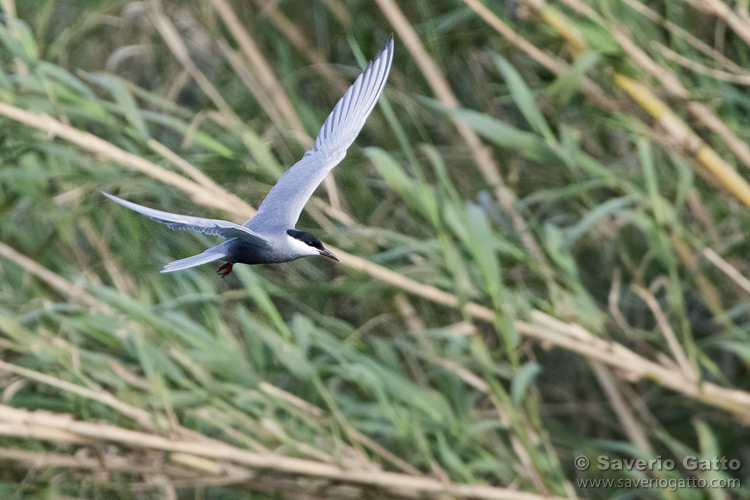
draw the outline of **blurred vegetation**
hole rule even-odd
[[[190,1],[4,0],[0,39],[0,318],[0,497],[5,498],[346,498],[408,496],[470,498],[747,498],[750,494],[750,284],[749,241],[750,19],[747,1],[535,0],[426,2]],[[397,39],[394,66],[380,104],[336,173],[309,204],[298,225],[341,251],[342,265],[314,258],[277,266],[239,266],[223,281],[210,265],[166,276],[158,272],[165,263],[200,252],[215,240],[169,230],[103,199],[100,189],[161,210],[245,221],[278,177],[308,148],[332,106],[392,31]],[[598,470],[597,457],[676,461],[675,470]],[[681,464],[687,456],[736,458],[744,465],[738,470],[687,471]],[[582,487],[581,479],[662,480],[661,488]],[[724,488],[669,487],[690,477],[729,485]],[[588,471],[575,469],[577,455],[591,459]]]

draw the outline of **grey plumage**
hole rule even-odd
[[[229,273],[235,263],[257,264],[285,262],[312,255],[319,255],[338,260],[311,234],[293,230],[306,202],[325,177],[345,156],[347,151],[363,127],[367,118],[374,108],[387,80],[392,63],[394,44],[392,36],[385,45],[336,105],[321,128],[312,150],[306,152],[303,157],[282,176],[261,204],[256,215],[241,226],[228,221],[195,217],[159,211],[127,201],[107,193],[102,193],[113,201],[144,215],[173,229],[183,229],[222,237],[228,240],[197,255],[169,263],[161,272],[172,272],[219,260],[228,262],[219,271],[222,277]]]
[[[347,151],[364,125],[367,118],[373,109],[388,77],[393,55],[393,38],[387,44],[337,103],[321,128],[312,150],[305,153],[303,157],[281,177],[262,203],[256,215],[243,225],[251,228],[268,226],[290,228],[294,227],[305,204],[316,188],[330,171],[345,157]]]

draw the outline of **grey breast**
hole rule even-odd
[[[234,263],[253,264],[275,263],[284,262],[289,260],[281,249],[277,248],[273,241],[266,243],[262,243],[241,239],[234,239],[228,251],[227,260]]]

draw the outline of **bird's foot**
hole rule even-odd
[[[233,264],[229,262],[227,262],[218,269],[217,273],[220,275],[222,279],[224,278],[231,273],[233,268]]]

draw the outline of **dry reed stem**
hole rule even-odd
[[[705,257],[728,277],[747,293],[750,294],[750,279],[744,277],[739,271],[712,249],[707,247],[702,252]]]
[[[470,8],[491,27],[506,39],[518,48],[529,55],[544,67],[556,74],[564,73],[567,69],[568,65],[563,61],[543,51],[520,35],[491,11],[479,0],[464,0],[464,3]]]
[[[598,338],[578,325],[561,322],[539,311],[533,313],[535,319],[546,326],[536,325],[519,320],[514,322],[515,328],[522,334],[543,343],[563,348],[601,362],[618,369],[630,380],[649,378],[666,387],[714,406],[736,413],[750,412],[750,393],[738,390],[723,388],[707,382],[695,384],[688,380],[680,373],[643,358],[620,344]],[[403,276],[396,272],[334,248],[335,252],[345,265],[347,260],[351,267],[428,300],[457,309],[460,305],[457,297],[431,286],[422,284]],[[464,307],[465,312],[477,319],[492,323],[496,314],[490,309],[476,303],[466,303]],[[34,262],[34,264],[45,271],[33,274],[52,285],[60,279],[67,284],[69,282]],[[71,290],[69,284],[60,288],[65,291]],[[0,242],[0,251],[5,246]],[[23,259],[28,259],[20,254]]]
[[[494,396],[489,385],[482,379],[469,370],[452,361],[438,357],[430,353],[420,355],[427,361],[435,364],[456,375],[468,385],[487,395],[495,408],[500,422],[510,428],[520,425],[534,444],[538,444],[539,436],[523,415],[519,415],[520,418],[512,419],[509,413],[501,402]],[[547,492],[547,488],[528,451],[516,432],[511,432],[509,438],[513,450],[521,463],[515,466],[520,476],[526,477],[533,482],[538,491]]]
[[[750,149],[744,141],[735,135],[723,121],[716,115],[714,111],[701,102],[691,101],[687,103],[687,108],[698,120],[724,140],[724,141],[741,161],[743,162],[746,167],[750,168]]]
[[[735,169],[725,162],[710,146],[705,143],[675,114],[644,85],[620,73],[615,73],[614,77],[617,84],[657,120],[660,125],[664,128],[680,147],[696,157],[695,158],[712,172],[725,188],[731,192],[746,205],[750,208],[750,186],[744,178],[737,173]]]
[[[478,0],[462,0],[470,8],[492,28],[507,40],[551,72],[560,76],[570,69],[569,65],[562,60],[543,51],[517,33],[483,4]],[[619,107],[616,101],[611,98],[594,82],[585,76],[580,82],[581,90],[601,108],[611,111],[617,111]]]
[[[654,76],[668,93],[679,98],[686,99],[690,96],[688,92],[674,73],[658,64],[630,38],[628,34],[619,29],[611,31],[614,38],[631,58],[635,62],[648,72]]]
[[[216,184],[216,188],[210,190],[174,172],[168,170],[138,156],[125,151],[102,139],[90,133],[78,130],[57,120],[46,114],[31,112],[0,102],[0,114],[29,126],[43,131],[52,136],[60,137],[102,158],[119,163],[187,193],[197,203],[209,207],[220,209],[237,216],[243,215],[252,216],[255,211],[249,204],[228,192]],[[217,188],[222,196],[216,195]]]
[[[255,0],[255,4],[262,9],[261,13],[269,17],[274,24],[294,46],[301,53],[313,64],[312,68],[327,80],[336,91],[342,94],[347,90],[349,86],[341,76],[331,68],[329,61],[317,50],[313,46],[311,42],[307,40],[303,32],[282,13],[278,8],[278,4],[274,2],[266,2],[262,0]]]
[[[240,49],[250,63],[266,93],[284,118],[284,128],[289,128],[304,133],[304,128],[287,96],[283,91],[283,87],[275,75],[272,68],[263,55],[263,53],[240,21],[232,8],[226,0],[211,0],[211,4],[220,16],[234,38],[237,42]]]
[[[173,477],[189,478],[195,476],[195,471],[166,464],[151,463],[147,464],[138,463],[134,460],[129,458],[105,453],[92,458],[51,452],[36,452],[14,448],[0,447],[0,460],[6,460],[15,463],[24,463],[27,467],[36,469],[49,467],[73,469],[86,469],[94,471],[120,471],[146,475],[163,474]]]
[[[173,79],[170,85],[164,93],[164,99],[169,102],[176,103],[184,87],[190,82],[191,78],[190,74],[183,68]]]
[[[170,461],[174,463],[181,464],[200,471],[218,475],[222,473],[224,468],[221,464],[215,461],[184,453],[174,452],[169,455]]]
[[[375,0],[396,31],[427,81],[439,102],[447,108],[460,108],[460,103],[448,84],[447,80],[434,60],[425,49],[409,22],[394,0]],[[491,187],[495,188],[503,183],[501,175],[488,147],[481,143],[480,139],[468,125],[462,121],[454,119],[455,125],[466,144],[485,180]]]
[[[608,309],[611,317],[620,329],[624,332],[629,333],[631,328],[621,311],[619,306],[620,298],[620,290],[622,283],[622,273],[620,268],[615,268],[612,277],[610,288],[608,295]]]
[[[423,355],[424,359],[441,367],[447,371],[451,372],[462,380],[468,385],[485,394],[489,393],[490,389],[489,385],[481,378],[469,370],[461,366],[459,363],[432,355]]]
[[[267,382],[262,382],[257,386],[261,391],[273,397],[286,402],[308,414],[316,418],[321,418],[325,416],[325,412],[318,407],[302,399],[295,395],[281,389]]]
[[[515,325],[518,330],[529,337],[599,360],[626,373],[630,379],[652,378],[661,384],[683,394],[734,412],[745,411],[750,412],[750,393],[719,387],[704,381],[700,386],[688,383],[681,375],[637,355],[620,344],[599,339],[587,332],[584,338],[588,342],[582,343],[553,330],[517,320]],[[173,172],[169,171],[133,154],[124,151],[92,134],[80,131],[43,114],[32,113],[0,102],[0,114],[53,135],[58,136],[102,157],[122,164],[184,191],[197,203],[210,207],[219,208],[237,217],[249,218],[255,210],[243,201],[222,189],[221,196]],[[461,308],[472,317],[494,324],[495,312],[486,307],[475,303],[462,304],[456,296],[408,278],[402,274],[336,248],[330,247],[344,265],[356,271],[362,272],[405,291],[442,305],[456,309]],[[65,296],[71,296],[72,284],[0,242],[0,253],[17,263],[36,276],[49,283]],[[91,305],[109,307],[90,296],[82,292]],[[558,322],[573,331],[580,327]],[[613,355],[612,352],[628,354],[625,356]]]
[[[351,29],[351,17],[348,9],[341,0],[321,0],[332,13],[336,18],[339,23],[347,30]]]
[[[423,355],[424,359],[439,366],[461,378],[466,384],[486,394],[493,405],[499,421],[509,428],[522,428],[526,437],[525,443],[520,438],[520,433],[516,431],[509,434],[509,438],[512,448],[520,462],[514,466],[519,476],[528,478],[533,482],[537,490],[548,493],[540,471],[535,467],[534,462],[524,444],[528,443],[539,446],[541,438],[525,413],[517,413],[512,417],[510,413],[494,394],[488,384],[470,371],[451,361],[431,355]],[[571,498],[577,498],[569,483],[565,480],[564,485]]]
[[[224,40],[218,40],[218,46],[224,57],[231,65],[235,73],[240,79],[259,105],[274,124],[279,128],[283,130],[287,128],[286,123],[284,119],[270,97],[266,93],[265,89],[251,69],[249,69],[239,53],[228,45]],[[306,134],[299,134],[306,138],[306,143],[311,141]]]
[[[121,364],[113,359],[109,359],[108,364],[115,373],[119,377],[128,384],[134,387],[144,390],[151,390],[151,385],[143,378],[138,376]]]
[[[750,86],[750,73],[744,72],[739,74],[711,68],[689,58],[677,53],[661,43],[656,42],[652,42],[652,46],[666,58],[676,63],[693,72],[708,76],[717,80],[740,84],[746,86]]]
[[[601,363],[595,361],[591,363],[594,373],[608,400],[630,440],[635,446],[638,451],[644,454],[650,452],[652,448],[645,431],[643,427],[636,419],[631,410],[630,405],[624,398],[617,385],[617,382],[607,367]]]
[[[152,417],[150,413],[140,408],[125,403],[119,400],[109,393],[103,390],[93,390],[59,379],[55,377],[0,360],[0,371],[10,372],[35,381],[46,384],[91,400],[97,401],[114,409],[120,413],[134,420],[142,427],[148,430],[153,430],[154,426],[152,422]]]
[[[120,401],[102,389],[93,390],[32,370],[5,362],[0,360],[0,371],[7,371],[37,382],[49,385],[101,403],[111,407],[123,415],[132,419],[148,430],[168,428],[169,432],[176,433],[184,437],[191,437],[197,440],[211,441],[211,439],[201,434],[175,423],[166,422],[162,416],[154,414]],[[109,361],[116,373],[135,386],[146,390],[150,388],[146,383],[139,380],[132,380],[135,376],[129,373],[115,362]],[[55,346],[65,350],[69,356],[75,359],[77,355],[76,348],[61,338],[53,337],[52,342]],[[0,326],[8,329],[14,326],[12,320],[0,316]]]
[[[280,82],[276,77],[271,66],[267,61],[259,47],[243,25],[232,8],[226,0],[211,0],[211,4],[218,13],[239,45],[240,49],[252,66],[253,74],[257,75],[259,82],[284,119],[287,128],[307,136],[304,128]],[[335,211],[342,212],[341,197],[333,175],[324,177],[323,185],[327,192],[330,204]]]
[[[631,284],[631,290],[643,300],[647,305],[655,319],[659,328],[666,340],[668,347],[672,352],[673,356],[686,379],[694,383],[698,381],[698,373],[696,368],[688,359],[678,340],[676,335],[654,295],[648,290],[635,284]]]
[[[104,268],[109,275],[118,291],[131,295],[135,293],[135,285],[130,276],[125,274],[118,266],[108,247],[107,243],[104,239],[94,228],[90,220],[86,218],[83,218],[78,221],[78,225],[83,232],[86,238],[96,249],[100,256]]]
[[[0,435],[10,436],[56,442],[83,444],[95,443],[96,439],[87,438],[71,432],[51,427],[30,425],[25,423],[7,423],[2,421],[2,417],[0,415]]]
[[[690,94],[674,73],[667,67],[659,65],[652,59],[625,34],[620,31],[616,30],[612,34],[624,50],[639,64],[656,78],[667,92],[671,95],[688,101],[687,108],[693,115],[722,139],[745,165],[750,169],[750,148],[729,129],[710,108],[701,103],[689,100]]]
[[[687,100],[687,108],[690,113],[722,139],[745,165],[750,169],[750,149],[744,141],[737,137],[715,113],[712,109],[702,103],[689,100],[690,94],[670,68],[657,64],[625,34],[615,28],[613,35],[624,50],[639,64],[656,78],[671,95]],[[592,21],[596,22],[595,16],[588,14],[590,8],[577,0],[563,0],[564,3],[579,12],[585,13]],[[656,20],[660,19],[657,14],[635,0],[629,0],[627,4],[652,19],[656,15]],[[720,61],[727,59],[695,38],[694,43],[700,50],[704,45],[704,51]],[[694,68],[696,63],[676,54],[665,47],[662,50],[672,54],[685,64],[689,64]],[[565,33],[570,33],[575,30],[569,23],[565,26],[559,21],[557,26]],[[568,38],[571,43],[578,47],[582,38],[578,36]],[[739,71],[744,73],[745,82],[748,77],[747,72],[738,66],[734,65]],[[744,75],[736,75],[735,80],[741,79]]]
[[[336,465],[289,457],[272,453],[260,454],[218,442],[199,442],[180,439],[169,439],[158,435],[130,430],[108,424],[75,420],[69,416],[45,412],[32,412],[0,404],[0,434],[12,436],[31,437],[59,442],[109,442],[132,448],[157,450],[192,455],[206,459],[228,461],[254,469],[382,488],[403,495],[448,495],[467,498],[507,500],[551,500],[560,498],[476,484],[464,484],[446,483],[427,477],[416,477],[403,474],[374,470],[347,469]]]
[[[353,428],[347,427],[346,431],[349,436],[384,459],[397,467],[407,474],[414,476],[424,476],[425,474],[415,467],[401,458],[397,456],[387,449],[367,436]]]
[[[614,81],[656,119],[676,143],[678,148],[688,152],[713,173],[725,188],[734,194],[746,205],[750,207],[750,185],[707,144],[700,139],[697,134],[651,92],[649,88],[619,72],[614,72]],[[685,99],[688,93],[673,73],[655,63],[623,33],[614,30],[613,35],[627,53],[660,81],[667,91]],[[586,48],[578,29],[568,22],[562,14],[551,15],[558,10],[542,0],[525,0],[525,3],[538,11],[541,17],[558,30],[577,54]],[[731,147],[741,142],[725,127],[720,127],[713,131],[723,137],[728,134],[727,144]],[[699,119],[713,113],[705,106],[692,107],[699,111]],[[740,147],[736,154],[747,159],[750,168],[750,152],[746,152],[747,147]],[[563,0],[567,4],[577,5],[579,0]],[[718,118],[704,122],[708,126],[715,124]]]
[[[16,8],[14,0],[2,0],[2,4],[4,11],[7,15],[8,17],[13,18],[17,18]]]
[[[222,52],[244,84],[254,95],[271,120],[276,123],[281,123],[282,120],[276,108],[272,106],[269,98],[263,93],[262,86],[256,83],[255,77],[247,67],[238,53],[232,49],[224,42],[219,42],[219,47]],[[351,223],[351,219],[343,211],[325,203],[322,199],[314,198],[313,202],[316,207],[320,206],[324,211],[340,215],[339,219],[345,223]],[[338,194],[333,177],[329,175],[324,179],[323,183],[329,195],[329,200],[333,203],[340,204]],[[319,210],[307,210],[312,218],[322,227],[331,232],[334,226]],[[298,143],[302,144],[306,148],[311,149],[315,141],[302,131],[293,131],[292,135]]]
[[[207,176],[200,170],[156,140],[151,138],[147,142],[147,146],[179,168],[195,182],[208,189],[217,191],[219,194],[223,194],[223,189],[214,180]]]
[[[750,393],[738,389],[724,388],[708,382],[692,383],[679,371],[646,359],[618,343],[596,337],[578,325],[565,323],[538,311],[533,311],[532,316],[540,325],[517,321],[513,324],[520,333],[544,343],[548,342],[553,345],[577,352],[588,358],[600,361],[621,371],[619,375],[631,380],[649,379],[682,394],[710,405],[722,408],[735,414],[736,417],[745,423],[750,423]]]
[[[716,315],[724,315],[725,309],[721,300],[721,295],[717,289],[701,271],[698,265],[698,260],[692,251],[679,235],[673,234],[671,240],[673,246],[680,259],[689,271],[693,273],[693,277],[699,289],[702,299],[712,313]]]
[[[91,307],[95,310],[103,312],[110,312],[111,308],[78,286],[46,268],[35,261],[18,252],[4,243],[0,241],[0,255],[5,257],[14,262],[30,274],[39,278],[50,285],[62,295],[66,297],[73,302],[79,302]]]
[[[750,45],[750,25],[746,19],[742,19],[734,10],[720,0],[688,0],[688,3],[705,12],[715,15],[721,19],[739,36],[744,40],[746,44]]]
[[[526,437],[535,444],[538,444],[539,440],[535,431],[521,413],[520,418],[512,419],[506,408],[500,403],[488,384],[482,379],[467,369],[452,361],[436,356],[434,347],[424,335],[424,325],[411,304],[403,295],[397,295],[396,304],[407,323],[412,335],[417,336],[420,347],[424,349],[425,353],[417,353],[418,356],[456,375],[468,385],[487,395],[494,406],[501,422],[508,427],[523,425]],[[530,456],[528,451],[519,437],[519,433],[513,432],[508,436],[512,447],[520,463],[515,466],[520,476],[529,478],[534,484],[537,490],[548,494],[548,492],[539,472]]]
[[[664,27],[677,36],[687,41],[688,43],[707,56],[730,70],[739,73],[745,73],[746,70],[724,55],[720,52],[693,35],[676,24],[662,17],[655,11],[637,0],[624,0],[624,3],[654,22]]]
[[[192,77],[201,89],[209,98],[222,114],[234,121],[239,122],[240,120],[218,91],[207,78],[198,68],[192,59],[187,48],[181,38],[176,28],[163,11],[161,0],[150,0],[152,18],[154,25],[166,43],[169,48],[188,74]]]
[[[516,195],[506,187],[490,150],[467,123],[454,117],[453,121],[481,173],[488,185],[492,188],[501,207],[509,216],[524,245],[536,260],[542,273],[550,284],[554,280],[554,273],[548,262],[546,255],[539,246],[529,229],[526,222],[515,206]],[[451,109],[460,107],[460,103],[450,87],[447,80],[437,64],[425,49],[411,25],[394,0],[376,0],[381,10],[389,20],[401,39],[430,86],[438,100],[444,106]]]
[[[542,19],[564,36],[569,45],[572,52],[576,56],[584,52],[587,48],[586,39],[578,29],[574,28],[572,24],[568,21],[568,18],[557,9],[548,5],[544,0],[525,0],[526,4],[533,5]]]

